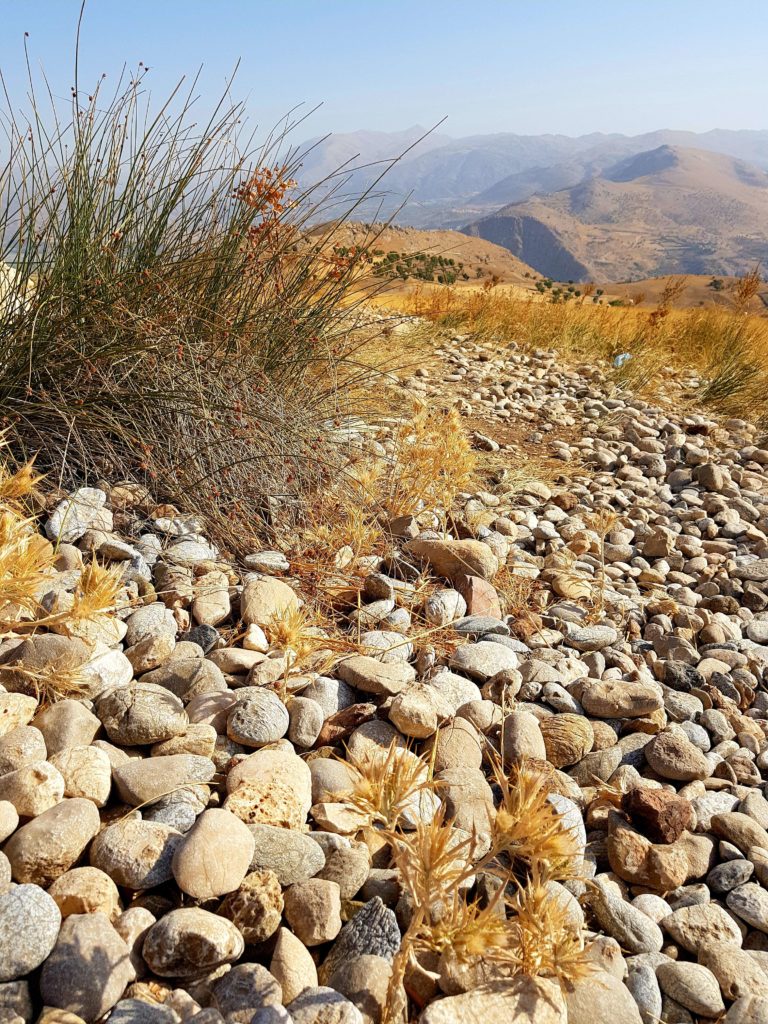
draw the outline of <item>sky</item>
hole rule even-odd
[[[233,90],[257,125],[272,126],[295,105],[321,106],[306,123],[305,137],[362,129],[396,131],[418,124],[429,128],[445,117],[441,132],[454,136],[499,132],[580,134],[596,131],[635,134],[655,129],[768,128],[768,75],[764,72],[768,40],[768,4],[763,0],[741,0],[728,10],[721,0],[592,0],[579,5],[567,0],[237,0],[87,0],[81,40],[80,81],[88,89],[103,72],[113,81],[123,66],[149,65],[152,95],[165,95],[180,78],[202,69],[199,90],[203,102],[218,94],[239,59],[240,65]],[[54,91],[65,96],[73,82],[75,36],[80,0],[0,0],[0,69],[13,100],[24,99],[24,32],[33,64],[43,67]]]

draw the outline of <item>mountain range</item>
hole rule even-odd
[[[768,131],[713,130],[705,133],[665,130],[634,136],[595,133],[576,137],[560,135],[522,136],[508,133],[453,139],[415,127],[400,133],[357,132],[315,141],[302,166],[302,182],[317,181],[345,165],[334,181],[338,203],[367,189],[386,168],[386,173],[355,211],[356,219],[392,217],[396,223],[419,227],[459,229],[503,246],[541,273],[557,279],[623,280],[668,273],[739,274],[768,258]]]

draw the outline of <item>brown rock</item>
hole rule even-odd
[[[645,886],[656,891],[665,892],[675,888],[691,879],[704,877],[713,862],[715,845],[711,837],[684,832],[675,842],[667,844],[653,844],[616,813],[609,816],[609,832],[606,843],[607,854],[611,868],[619,877],[633,884]]]
[[[253,944],[264,941],[276,932],[280,925],[283,908],[282,890],[276,874],[270,870],[256,870],[247,875],[237,891],[230,893],[224,900],[219,908],[218,913],[232,921],[242,934],[246,943]]]
[[[377,709],[376,705],[371,703],[358,703],[342,709],[331,715],[325,720],[316,740],[314,746],[319,747],[337,744],[346,739],[357,728],[364,723],[372,720],[376,717]]]
[[[240,605],[242,618],[246,625],[256,623],[263,627],[269,626],[274,619],[279,619],[289,612],[298,610],[298,597],[289,585],[271,576],[247,581],[243,588]]]
[[[763,849],[768,849],[768,832],[749,816],[740,812],[733,811],[713,815],[711,821],[711,828],[715,835],[732,843],[746,854],[751,847],[759,847]]]
[[[453,581],[464,575],[475,575],[487,581],[492,580],[498,570],[499,564],[495,555],[488,546],[480,541],[471,539],[459,540],[445,540],[429,538],[418,538],[405,545],[405,551],[423,561],[428,562],[436,574]]]
[[[647,762],[662,778],[685,782],[708,778],[712,773],[712,766],[703,753],[687,737],[680,729],[671,729],[660,733],[651,740],[644,749]]]
[[[332,940],[339,934],[342,924],[340,915],[341,911],[340,889],[337,883],[315,878],[289,887],[284,894],[286,918],[297,937],[307,946],[315,946]]]
[[[21,883],[32,882],[42,886],[47,886],[71,867],[78,859],[98,831],[100,824],[99,813],[93,801],[81,798],[63,800],[19,829],[5,845],[4,851],[11,863],[14,880]]]
[[[478,576],[470,575],[458,576],[455,582],[456,588],[465,600],[467,608],[466,615],[477,615],[486,616],[501,619],[502,611],[498,594],[495,588],[490,583]]]
[[[101,912],[113,922],[120,913],[120,902],[118,889],[113,880],[104,872],[94,867],[85,866],[69,870],[53,882],[48,891],[57,904],[64,918],[74,914]]]
[[[622,802],[622,809],[630,815],[635,825],[654,843],[671,843],[677,840],[683,832],[692,827],[694,816],[690,801],[667,790],[639,787],[626,793]]]

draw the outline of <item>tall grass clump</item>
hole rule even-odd
[[[142,479],[159,497],[203,514],[213,534],[235,548],[251,533],[273,494],[290,503],[303,486],[333,472],[325,425],[341,413],[340,393],[350,400],[371,371],[354,361],[350,318],[357,304],[355,259],[329,263],[327,234],[308,236],[303,227],[335,193],[326,183],[321,193],[295,185],[302,155],[287,142],[295,123],[287,120],[260,145],[246,127],[244,108],[225,94],[207,118],[199,118],[194,84],[154,104],[147,90],[147,71],[143,67],[108,92],[105,76],[88,95],[76,84],[67,103],[53,99],[56,91],[30,74],[29,97],[20,111],[6,93],[1,150],[8,156],[0,171],[0,404],[9,440],[21,457],[38,452],[38,463],[69,481],[118,476]]]

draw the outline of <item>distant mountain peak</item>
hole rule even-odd
[[[606,171],[604,176],[609,180],[617,182],[626,182],[657,174],[680,166],[682,149],[678,147],[664,144],[656,148],[631,156]]]

